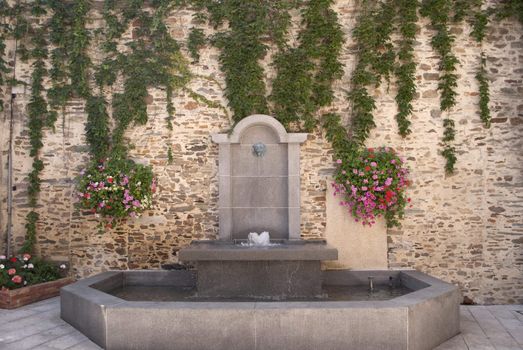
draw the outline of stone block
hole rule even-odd
[[[291,261],[271,260],[245,261],[197,261],[198,276],[197,285],[198,295],[204,297],[218,297],[223,298],[240,297],[246,297],[264,299],[276,299],[306,297],[319,297],[322,293],[322,285],[320,261],[301,261],[297,260]]]

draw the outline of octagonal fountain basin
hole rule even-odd
[[[197,297],[195,272],[185,270],[115,271],[102,273],[61,288],[61,317],[104,349],[178,349],[182,350],[203,349],[225,350],[240,349],[332,350],[367,349],[431,349],[455,335],[459,332],[459,305],[460,295],[457,287],[417,271],[327,271],[323,273],[324,295],[319,298],[276,301],[261,301],[253,299],[201,298]],[[374,291],[369,293],[369,276],[372,282]]]

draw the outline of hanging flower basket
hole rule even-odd
[[[92,213],[97,217],[101,217],[101,224],[108,228],[112,228],[123,220],[140,216],[146,210],[152,208],[152,196],[156,189],[156,184],[151,167],[138,164],[128,159],[114,158],[95,163],[81,173],[77,186],[79,203],[79,207]]]
[[[344,159],[337,159],[338,167],[335,176],[335,181],[332,185],[334,189],[334,195],[341,196],[340,205],[345,206],[356,220],[365,225],[374,225],[378,217],[385,216],[387,227],[400,226],[399,219],[403,218],[405,208],[410,201],[405,194],[405,190],[410,184],[408,177],[409,172],[403,161],[392,148],[382,147],[377,149],[368,148],[356,154],[347,155]]]

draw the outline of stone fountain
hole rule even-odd
[[[209,349],[222,350],[243,349],[330,350],[367,349],[430,350],[459,332],[459,308],[460,294],[457,287],[417,271],[352,271],[346,270],[322,271],[320,261],[337,259],[337,250],[322,241],[300,240],[300,189],[299,162],[300,144],[306,140],[306,134],[288,133],[273,117],[255,114],[238,123],[231,134],[214,134],[213,141],[219,144],[219,239],[214,241],[197,241],[179,252],[180,260],[195,263],[197,270],[149,270],[109,271],[79,281],[61,289],[61,317],[102,347],[109,350],[124,349],[150,350],[175,349],[200,350]],[[265,241],[269,234],[257,235],[263,231],[268,231],[272,240],[263,244],[248,244]]]
[[[300,234],[300,144],[306,140],[307,133],[287,133],[283,126],[274,118],[266,115],[252,115],[238,123],[231,134],[214,134],[211,139],[219,145],[219,241],[197,241],[179,252],[180,260],[196,263],[198,295],[212,297],[243,297],[280,299],[302,297],[321,297],[322,290],[321,260],[337,260],[337,250],[322,241],[302,241]],[[267,231],[277,244],[242,246],[252,232]]]

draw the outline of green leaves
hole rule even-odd
[[[399,20],[399,30],[401,37],[400,47],[398,53],[399,62],[394,71],[397,81],[398,90],[395,98],[398,108],[398,112],[396,118],[400,135],[404,137],[411,133],[410,127],[411,123],[408,118],[412,113],[413,108],[412,103],[416,93],[415,77],[416,67],[414,60],[414,44],[416,33],[417,12],[418,4],[418,0],[396,0],[398,20]]]
[[[190,30],[187,43],[187,47],[189,51],[194,62],[198,62],[200,57],[199,50],[204,46],[206,42],[206,38],[204,33],[202,29],[193,27]]]
[[[274,106],[274,114],[278,120],[287,126],[292,122],[303,122],[304,130],[311,131],[316,125],[315,113],[321,108],[330,105],[334,97],[332,85],[335,80],[341,78],[343,71],[343,66],[339,59],[343,42],[344,42],[343,33],[337,19],[337,14],[331,9],[332,1],[322,0],[311,0],[302,12],[302,22],[303,28],[299,35],[299,46],[295,48],[287,48],[276,55],[274,65],[277,72],[270,98]]]
[[[221,10],[216,5],[206,4],[215,21],[220,21],[224,18],[228,19],[230,31],[220,33],[214,37],[213,42],[221,51],[219,58],[222,70],[225,74],[226,87],[225,94],[229,102],[229,105],[233,112],[233,120],[237,122],[249,115],[258,113],[266,114],[268,110],[266,96],[266,88],[264,80],[264,71],[258,62],[265,57],[267,46],[262,43],[262,38],[268,31],[267,22],[268,4],[264,2],[255,2],[239,0],[228,0],[223,2]]]
[[[448,112],[456,105],[457,91],[456,93],[457,82],[456,67],[459,62],[457,58],[452,52],[452,48],[455,38],[449,31],[448,24],[452,7],[452,1],[448,0],[424,0],[422,4],[421,13],[425,16],[430,18],[432,26],[436,29],[436,33],[431,41],[433,49],[437,52],[440,57],[440,68],[441,74],[439,78],[438,89],[440,92],[440,110]],[[456,161],[455,148],[451,145],[455,135],[454,122],[447,117],[443,120],[444,134],[442,139],[443,143],[443,149],[441,153],[446,159],[445,169],[447,174],[452,174],[454,171],[454,166]],[[469,5],[462,1],[458,1],[455,5],[457,6],[455,10],[455,19],[460,20],[464,15]]]
[[[87,141],[90,146],[90,153],[97,159],[105,158],[109,151],[109,116],[106,109],[106,102],[102,96],[90,96],[86,102],[87,122],[85,126],[85,130]]]
[[[394,10],[392,1],[388,0],[377,4],[371,1],[363,1],[358,21],[353,33],[359,49],[357,64],[351,80],[352,86],[351,90],[348,94],[348,98],[352,105],[352,138],[358,145],[363,145],[370,133],[371,129],[375,127],[373,113],[376,107],[374,98],[368,91],[369,85],[379,86],[383,77],[388,81],[394,66],[395,55],[390,37],[393,29]]]
[[[480,118],[486,127],[489,128],[491,124],[491,116],[489,106],[490,98],[489,85],[485,66],[486,64],[486,60],[483,52],[481,58],[480,68],[475,77],[478,82],[479,86],[479,94],[480,100],[479,99],[480,114]]]

